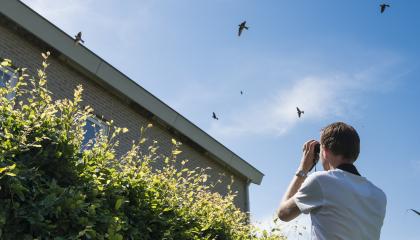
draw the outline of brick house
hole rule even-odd
[[[2,0],[0,7],[0,59],[11,59],[14,65],[27,68],[33,71],[39,67],[41,62],[40,52],[51,51],[50,64],[48,71],[48,87],[55,99],[72,98],[74,89],[78,85],[83,85],[84,91],[83,95],[84,103],[93,107],[97,118],[89,119],[87,126],[87,134],[91,135],[96,130],[93,126],[106,129],[105,120],[113,120],[117,126],[126,127],[130,130],[120,138],[119,154],[126,152],[131,145],[132,141],[139,138],[139,128],[151,122],[154,126],[148,133],[147,137],[158,141],[162,152],[171,152],[171,139],[175,138],[183,143],[181,158],[189,159],[189,167],[210,167],[210,181],[215,181],[222,175],[223,182],[215,189],[223,195],[226,191],[226,185],[233,176],[234,180],[233,190],[238,192],[235,204],[244,211],[249,211],[249,194],[248,190],[251,183],[260,184],[263,177],[262,173],[171,108],[88,49],[81,45],[75,45],[72,37],[68,35],[20,1],[16,0]],[[4,81],[8,80],[5,74],[0,81],[0,87],[4,86]]]

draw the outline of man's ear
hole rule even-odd
[[[326,160],[328,156],[327,157],[327,152],[328,150],[322,145],[321,144],[322,152],[321,150],[322,156],[321,157],[325,160]]]
[[[326,148],[322,146],[322,152],[321,150],[322,154],[323,162],[322,162],[324,170],[328,170],[330,169],[330,165],[329,161],[331,152]]]

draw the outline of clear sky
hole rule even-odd
[[[420,2],[415,0],[387,1],[391,6],[383,15],[379,11],[380,1],[353,0],[349,1],[321,0],[251,0],[126,0],[122,1],[100,0],[24,0],[28,4],[71,36],[82,30],[85,45],[215,138],[265,174],[262,185],[250,187],[251,213],[255,221],[266,222],[272,217],[300,161],[302,144],[309,139],[318,139],[320,128],[334,121],[344,121],[354,126],[359,132],[361,139],[361,153],[356,165],[362,174],[386,192],[388,199],[387,212],[381,238],[387,240],[395,239],[414,240],[420,237],[420,217],[406,211],[410,208],[420,209],[420,78],[420,14]],[[237,25],[245,19],[250,27],[239,39],[237,35]],[[296,105],[306,112],[300,120],[296,115]],[[299,225],[308,225],[307,215],[299,218]],[[212,111],[218,114],[220,121],[211,120]]]

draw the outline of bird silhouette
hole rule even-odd
[[[84,40],[82,38],[82,32],[80,32],[76,35],[75,36],[75,40],[74,38],[75,44],[75,45],[80,43],[80,42],[84,43]]]
[[[417,214],[418,215],[420,215],[420,212],[413,209],[408,209],[410,210]]]
[[[242,22],[239,26],[238,24],[239,27],[238,36],[241,36],[242,32],[244,29],[248,30],[249,28],[250,27],[246,26],[246,21]]]
[[[382,14],[386,9],[387,7],[391,7],[390,6],[389,4],[381,4],[380,6],[380,10]]]
[[[241,89],[240,94],[243,95],[243,91]]]
[[[215,112],[214,111],[212,115],[213,119],[218,120],[220,119],[216,116]]]
[[[296,107],[298,115],[299,119],[303,113],[304,115],[304,111],[302,111],[297,107]]]

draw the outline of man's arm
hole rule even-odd
[[[294,176],[283,198],[277,211],[277,215],[280,220],[288,222],[292,220],[301,214],[300,210],[297,206],[293,198],[296,193],[300,188],[306,177]],[[318,141],[312,140],[305,143],[303,149],[304,152],[302,158],[298,171],[301,170],[305,171],[307,173],[312,166],[313,162],[315,145],[316,145]]]
[[[301,214],[301,212],[297,206],[293,198],[293,197],[299,189],[303,182],[305,178],[303,177],[299,177],[295,176],[292,180],[282,200],[279,208],[277,212],[277,216],[278,216],[280,220],[285,221],[287,222],[292,220]]]

